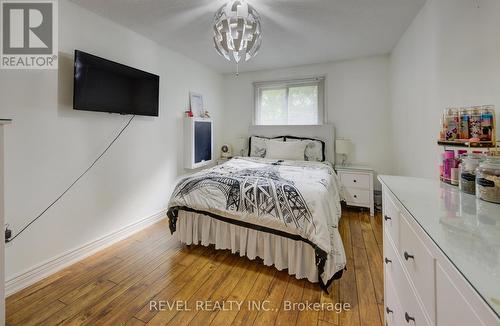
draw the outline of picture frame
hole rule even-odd
[[[193,115],[193,117],[202,117],[204,114],[204,107],[203,98],[202,94],[201,94],[194,92],[190,92],[190,108]]]

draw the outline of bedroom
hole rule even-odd
[[[500,325],[500,245],[499,164],[493,156],[498,150],[495,107],[500,101],[500,3],[496,0],[249,0],[237,5],[248,26],[243,53],[226,50],[239,33],[225,34],[224,22],[235,15],[227,1],[191,0],[113,0],[5,1],[1,3],[0,119],[0,215],[5,226],[6,241],[1,252],[0,320],[7,325],[104,324],[116,325],[261,324],[332,325]],[[116,85],[132,76],[144,87],[121,88]],[[145,104],[139,108],[135,96]],[[237,65],[234,57],[244,56]]]

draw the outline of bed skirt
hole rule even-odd
[[[176,222],[176,234],[179,241],[187,245],[196,244],[208,245],[213,244],[216,249],[229,249],[233,254],[237,253],[241,256],[246,256],[253,261],[257,256],[261,258],[266,266],[274,265],[279,271],[287,269],[289,274],[299,279],[307,278],[311,282],[318,282],[318,267],[314,248],[307,243],[291,239],[281,236],[224,222],[199,213],[180,210]],[[321,283],[328,285],[335,279],[341,278],[342,270],[336,271],[331,259],[327,259],[325,265]]]

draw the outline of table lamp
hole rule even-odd
[[[240,151],[239,152],[240,156],[247,156],[248,146],[248,137],[246,136],[240,136],[236,138],[236,149]]]
[[[337,139],[335,142],[335,153],[340,155],[342,156],[342,160],[341,164],[342,166],[346,166],[347,162],[348,154],[350,154],[352,145],[351,141],[347,139]]]

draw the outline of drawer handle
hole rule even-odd
[[[408,254],[405,250],[404,255],[405,260],[413,259],[414,261],[414,256],[409,254]]]
[[[386,307],[386,313],[388,314],[392,314],[393,313],[393,309],[392,311],[389,307]]]
[[[391,260],[386,257],[384,260],[386,264],[391,263],[392,263],[392,260]]]
[[[392,220],[392,218],[386,215],[385,214],[384,219],[385,221]]]
[[[405,319],[408,324],[411,320],[412,321],[415,322],[415,318],[410,316],[406,311],[405,314]]]
[[[354,198],[357,198],[357,195],[354,195]]]
[[[355,179],[352,181],[355,183],[358,181]]]

